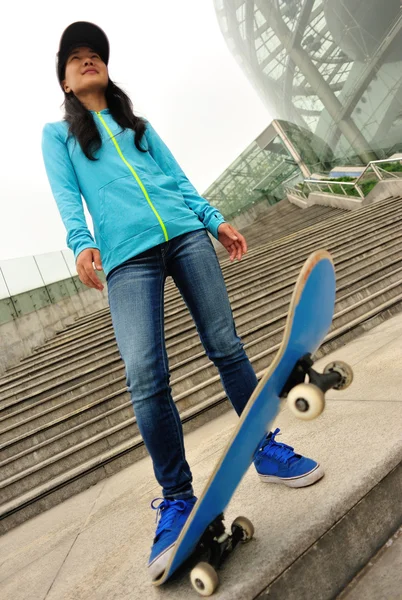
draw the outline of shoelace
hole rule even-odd
[[[294,448],[283,443],[277,442],[275,439],[276,435],[281,431],[278,427],[271,435],[270,437],[266,437],[264,441],[262,446],[259,447],[256,454],[260,454],[271,457],[278,460],[283,463],[290,462],[294,459],[298,460],[299,456],[294,452]]]
[[[151,503],[152,509],[157,511],[156,517],[155,521],[157,522],[158,518],[160,519],[155,534],[155,538],[163,531],[171,529],[173,522],[176,517],[178,512],[183,512],[186,507],[186,502],[183,500],[171,500],[160,498],[155,498]],[[159,500],[161,500],[160,504],[156,506],[153,504]]]

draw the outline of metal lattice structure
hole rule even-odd
[[[400,0],[389,0],[381,4],[377,0],[214,0],[217,17],[227,45],[273,115],[315,135],[310,144],[324,163],[364,164],[402,150],[402,10]]]
[[[299,169],[290,158],[286,149],[279,137],[275,137],[267,148],[261,148],[257,142],[253,142],[225,171],[207,190],[203,195],[228,219],[235,217],[254,205],[262,202],[270,205],[274,204],[283,198],[285,194],[283,183],[295,183],[301,179],[301,174]]]

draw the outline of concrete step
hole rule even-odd
[[[356,212],[347,212],[340,215],[333,216],[317,224],[311,225],[300,231],[287,234],[275,240],[256,246],[249,248],[248,257],[261,256],[274,247],[277,248],[292,246],[296,240],[302,243],[308,241],[311,236],[317,233],[325,236],[329,230],[339,229],[339,233],[352,229],[354,224],[359,223],[359,229],[363,226],[365,222],[385,216],[391,212],[397,215],[400,210],[400,203],[398,198],[390,198],[379,203],[365,207],[359,209],[360,218]],[[222,269],[224,270],[231,265],[230,260],[225,258],[221,262]]]
[[[334,215],[338,215],[346,212],[345,210],[321,206],[313,206],[314,210],[299,210],[286,199],[275,206],[274,210],[270,209],[267,214],[251,224],[238,228],[241,232],[248,240],[251,246],[260,245],[277,239],[291,232],[296,232],[316,222],[320,222]],[[218,256],[223,259],[226,251],[222,248],[218,248]]]
[[[337,598],[337,600],[399,600],[402,596],[402,525],[386,542],[380,549],[368,562]]]

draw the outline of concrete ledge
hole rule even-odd
[[[316,205],[328,206],[329,207],[347,210],[355,210],[370,202],[365,199],[359,198],[351,196],[339,195],[327,193],[311,192],[306,200],[290,194],[287,195],[289,201],[301,208],[307,208]]]
[[[391,196],[400,196],[402,193],[402,179],[392,178],[378,182],[376,186],[369,192],[365,199],[365,204],[369,204],[381,201]]]
[[[255,598],[269,598],[273,600],[299,600],[306,599],[325,600],[336,597],[375,553],[399,527],[402,521],[401,499],[402,495],[402,462],[400,464],[387,475],[305,552],[297,559],[260,594]]]
[[[402,525],[386,542],[380,549],[342,592],[337,598],[337,600],[389,600],[393,598],[401,598],[402,580]]]
[[[340,195],[324,193],[313,192],[309,194],[308,200],[310,205],[320,205],[329,206],[335,208],[341,208],[347,210],[355,210],[361,207],[366,203],[364,199],[351,196]]]
[[[308,199],[303,199],[298,196],[296,196],[292,194],[287,194],[287,199],[293,204],[297,206],[302,209],[307,209],[310,205],[308,201]]]
[[[401,179],[392,178],[380,181],[374,187],[365,198],[359,198],[351,196],[339,195],[320,192],[311,192],[306,200],[292,194],[287,194],[287,198],[289,202],[302,208],[307,208],[316,205],[328,206],[334,208],[349,210],[354,210],[367,205],[384,200],[392,196],[398,196],[402,195],[402,176]]]

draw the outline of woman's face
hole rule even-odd
[[[108,72],[107,67],[97,52],[86,46],[81,46],[73,50],[68,57],[65,68],[65,78],[62,83],[64,90],[68,93],[71,89],[77,97],[86,92],[104,91],[108,83]]]

